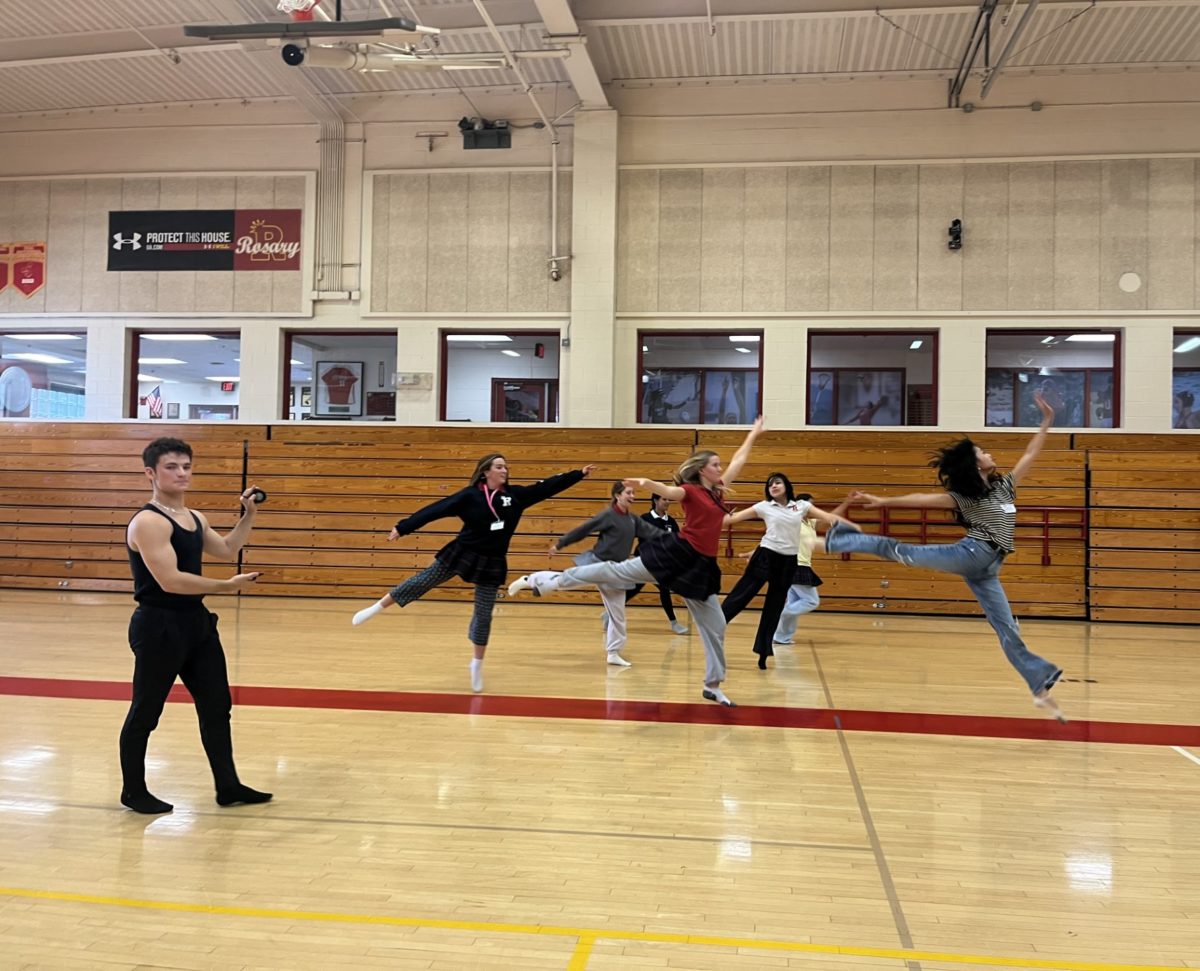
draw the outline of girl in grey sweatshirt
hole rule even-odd
[[[658,530],[633,512],[631,508],[635,498],[634,489],[625,485],[621,480],[612,484],[612,503],[595,516],[556,540],[551,546],[550,553],[556,553],[590,535],[597,534],[598,540],[592,549],[575,557],[575,563],[580,566],[603,561],[618,562],[630,557],[635,539],[648,539],[658,534]],[[627,667],[631,664],[620,653],[627,640],[627,631],[625,607],[625,586],[616,587],[600,586],[598,590],[604,603],[607,618],[606,635],[607,662],[618,667]]]

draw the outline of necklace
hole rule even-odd
[[[155,498],[151,498],[150,502],[154,505],[165,511],[174,515],[183,515],[184,510],[171,507],[161,502]]]

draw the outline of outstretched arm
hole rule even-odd
[[[737,451],[726,468],[723,482],[730,487],[737,479],[749,456],[755,440],[764,429],[764,422],[761,414],[755,421],[742,444]]]
[[[569,531],[554,542],[553,549],[559,550],[578,542],[598,530],[602,522],[608,515],[608,509],[606,509],[574,529]]]
[[[848,523],[852,525],[851,521],[835,513],[827,512],[818,508],[814,505],[810,505],[806,515],[825,523],[828,527],[838,523]]]
[[[510,487],[510,492],[519,499],[523,507],[528,507],[552,497],[562,492],[586,478],[596,469],[596,465],[588,465],[580,470],[574,470],[548,477],[529,486],[520,486]]]
[[[1014,467],[1010,475],[1015,486],[1029,471],[1041,450],[1044,444],[1048,429],[1054,421],[1054,412],[1052,408],[1040,393],[1035,393],[1035,402],[1042,414],[1042,421],[1038,430],[1031,439],[1024,454]]]
[[[454,494],[422,508],[406,519],[398,521],[389,535],[389,540],[394,540],[400,537],[411,534],[427,524],[443,518],[457,515],[468,490],[461,490]]]
[[[684,489],[680,486],[670,485],[645,478],[632,477],[623,479],[625,486],[648,491],[656,495],[662,496],[673,501],[681,501],[685,494]]]
[[[755,506],[749,506],[725,516],[722,523],[722,528],[727,528],[732,525],[745,521],[752,518],[761,518]]]
[[[940,508],[953,509],[957,508],[957,502],[947,493],[917,493],[900,496],[880,497],[864,492],[856,491],[851,494],[851,500],[868,508]]]

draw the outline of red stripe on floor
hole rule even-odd
[[[743,706],[731,710],[706,702],[605,701],[600,699],[375,691],[258,686],[233,686],[234,704],[248,706],[428,713],[721,725],[906,734],[916,734],[1105,743],[1200,747],[1200,726],[1076,720],[1064,726],[1049,719],[883,711]],[[127,682],[9,677],[0,677],[0,694],[93,700],[129,701],[131,688]],[[190,696],[181,685],[173,687],[169,701],[190,704]]]

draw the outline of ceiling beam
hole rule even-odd
[[[586,39],[582,33],[567,0],[535,0],[536,6],[553,44],[565,46],[571,54],[565,59],[564,66],[572,85],[584,108],[610,108],[606,93],[586,47]]]

